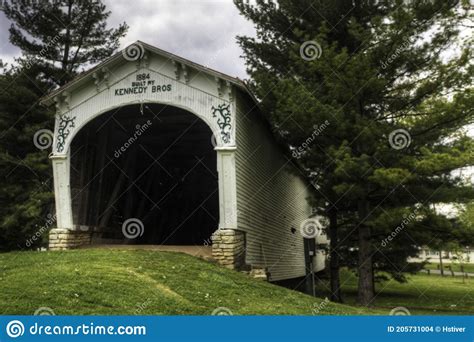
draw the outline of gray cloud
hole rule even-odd
[[[14,58],[20,55],[20,50],[9,42],[9,32],[8,30],[11,24],[8,19],[4,15],[0,10],[0,58],[3,62],[12,63]]]
[[[141,40],[152,45],[230,75],[242,78],[246,77],[244,61],[239,57],[242,53],[236,42],[235,35],[254,35],[253,25],[241,17],[231,0],[198,0],[194,1],[178,0],[134,0],[103,0],[112,13],[108,21],[109,26],[116,26],[120,23],[125,21],[130,27],[128,35],[121,42],[122,48],[135,40]],[[19,56],[19,50],[8,42],[8,28],[10,24],[1,12],[0,14],[0,59],[10,62],[14,56]]]

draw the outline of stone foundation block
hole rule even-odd
[[[245,233],[239,230],[227,229],[219,229],[212,235],[212,257],[221,265],[232,269],[239,270],[245,267]]]
[[[50,230],[49,237],[49,250],[64,250],[76,248],[80,246],[90,244],[91,242],[91,232],[87,231],[76,230],[72,230],[60,228],[56,228]]]

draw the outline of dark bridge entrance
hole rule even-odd
[[[218,183],[216,167],[216,153],[212,144],[212,132],[203,121],[191,113],[180,108],[155,104],[131,105],[100,115],[82,128],[72,142],[70,180],[74,223],[85,228],[93,229],[93,243],[120,243],[186,245],[203,245],[218,227]],[[127,234],[124,230],[124,222],[133,222],[138,233]]]

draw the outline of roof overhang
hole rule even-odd
[[[129,46],[133,45],[142,47],[144,51],[148,51],[153,54],[159,55],[168,59],[175,61],[180,64],[217,78],[230,83],[246,93],[257,103],[259,102],[250,91],[245,82],[239,78],[233,77],[197,63],[158,48],[138,40]],[[128,47],[126,47],[92,68],[82,73],[66,84],[46,95],[39,102],[44,105],[49,106],[53,104],[55,97],[64,92],[71,92],[75,89],[91,81],[95,72],[104,68],[111,68],[126,61],[124,57],[124,51],[126,51]]]

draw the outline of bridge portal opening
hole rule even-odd
[[[71,163],[70,174],[73,220],[78,229],[91,229],[93,243],[161,244],[168,245],[201,245],[209,243],[211,234],[217,229],[219,212],[216,152],[212,143],[212,132],[205,122],[193,114],[180,108],[158,104],[138,104],[125,106],[98,116],[81,129],[74,138],[71,147]]]

